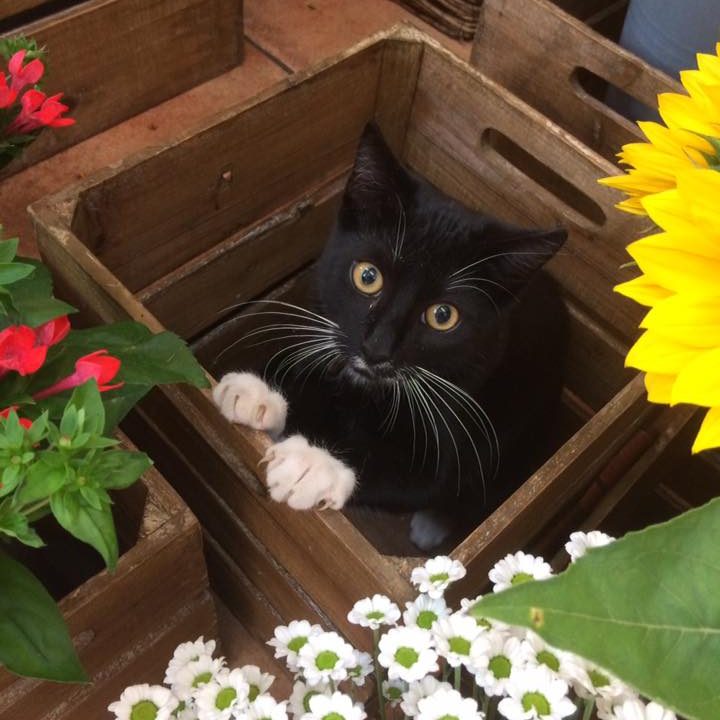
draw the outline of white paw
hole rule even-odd
[[[273,390],[259,377],[249,372],[227,373],[213,390],[213,399],[223,416],[232,422],[243,424],[258,430],[263,430],[277,436],[284,430],[287,414],[287,402],[280,393]]]
[[[414,513],[411,520],[410,539],[420,549],[426,551],[433,549],[439,545],[448,538],[451,530],[451,524],[446,516],[430,510],[425,510]]]
[[[267,464],[266,478],[270,495],[275,501],[285,502],[294,509],[303,510],[315,508],[322,509],[326,508],[341,509],[352,494],[356,481],[354,472],[324,449],[310,445],[303,436],[295,435],[271,446],[264,459]]]

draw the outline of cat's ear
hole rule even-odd
[[[381,211],[389,203],[395,208],[398,196],[403,200],[411,185],[411,181],[407,173],[396,159],[381,134],[375,123],[367,123],[359,142],[355,162],[346,186],[343,201],[345,208],[357,212],[366,212]]]
[[[567,239],[567,232],[563,227],[550,230],[522,230],[505,226],[502,230],[496,230],[496,237],[489,254],[492,258],[492,265],[505,285],[511,285],[516,288],[524,286],[539,269],[557,253]],[[498,239],[498,234],[503,236]]]

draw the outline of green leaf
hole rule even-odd
[[[720,498],[667,522],[632,533],[606,547],[594,549],[556,578],[524,584],[484,598],[471,610],[477,617],[486,616],[532,629],[552,645],[579,654],[616,675],[642,693],[689,719],[716,720],[720,715],[720,558],[717,541],[720,536]]]
[[[82,427],[83,431],[94,435],[98,435],[102,434],[105,424],[105,412],[100,392],[97,383],[94,379],[90,379],[82,385],[75,388],[68,403],[68,407],[73,406],[79,411],[80,409],[84,410],[84,421]]]
[[[63,619],[53,600],[37,579],[19,563],[0,551],[0,662],[10,671],[28,677],[65,682],[87,682],[87,677],[79,661]]]
[[[26,477],[15,497],[15,506],[20,507],[30,505],[50,497],[64,486],[70,479],[62,457],[53,449],[40,454],[38,458],[28,469]]]
[[[109,507],[98,510],[87,503],[79,492],[66,488],[51,496],[51,509],[59,524],[75,537],[95,548],[103,558],[108,568],[112,570],[116,566],[118,555],[118,545],[112,513]]]
[[[9,239],[0,241],[0,263],[11,263],[16,255],[19,242],[18,238]]]
[[[34,270],[33,265],[15,262],[6,263],[0,262],[0,285],[9,285],[29,276]]]
[[[120,489],[128,487],[138,480],[147,469],[152,466],[152,462],[148,456],[143,453],[118,449],[104,452],[93,460],[91,465],[92,471],[92,479],[102,487],[112,489]]]
[[[5,467],[5,468],[0,476],[0,499],[13,492],[19,483],[20,479],[20,465],[12,464]]]
[[[42,547],[44,544],[42,540],[35,530],[29,526],[27,518],[23,515],[19,513],[8,513],[0,516],[0,533],[13,537],[23,544],[36,548]]]

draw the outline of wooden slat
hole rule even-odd
[[[604,156],[612,160],[622,145],[642,137],[635,125],[586,92],[579,84],[576,73],[578,68],[588,70],[649,107],[656,107],[656,96],[662,92],[683,92],[681,85],[663,73],[594,31],[583,23],[564,12],[549,0],[484,0],[481,11],[481,17],[473,48],[471,62],[480,69]]]
[[[77,6],[13,30],[34,38],[48,50],[48,72],[43,84],[50,93],[63,92],[77,122],[71,127],[43,133],[5,172],[14,172],[184,91],[237,65],[242,59],[242,3],[232,0],[89,0]]]

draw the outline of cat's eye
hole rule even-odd
[[[424,322],[432,328],[441,331],[447,331],[452,329],[457,326],[460,318],[458,310],[454,306],[447,303],[433,304],[427,308],[423,316]]]
[[[369,262],[364,261],[362,262],[354,262],[351,274],[353,283],[358,290],[363,293],[369,295],[375,295],[383,288],[383,277],[381,272],[376,266]]]

